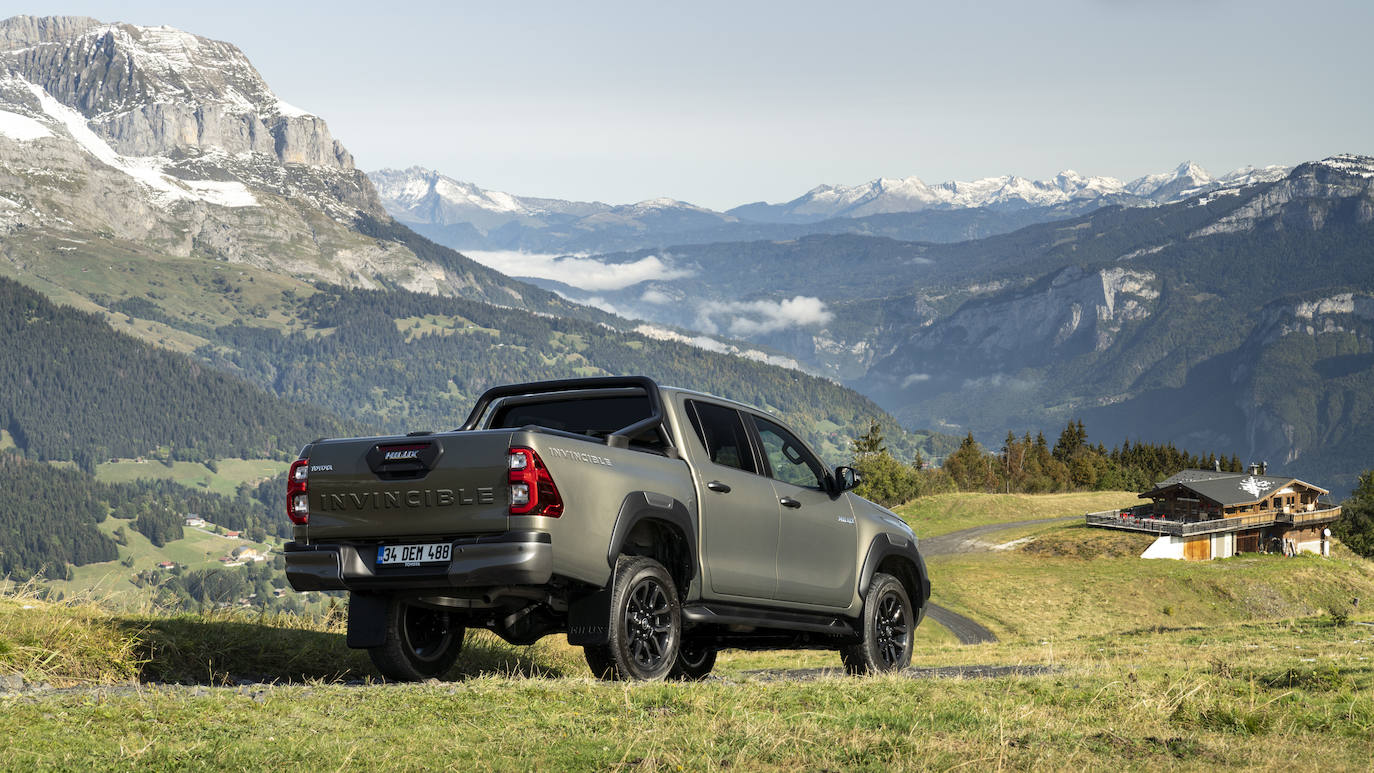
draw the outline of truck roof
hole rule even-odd
[[[711,400],[732,405],[736,407],[771,416],[771,412],[757,406],[712,394],[686,388],[671,386],[660,386],[660,391],[664,393],[681,394],[689,396],[707,398]]]

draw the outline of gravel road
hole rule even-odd
[[[988,551],[997,547],[997,543],[981,539],[986,536],[998,532],[1025,526],[1077,520],[1079,516],[1038,519],[978,526],[920,540],[920,552],[926,557]],[[962,644],[975,644],[997,641],[997,637],[990,630],[973,619],[932,603],[927,604],[927,617],[950,630]]]

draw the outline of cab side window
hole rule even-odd
[[[757,416],[752,416],[765,454],[772,469],[772,477],[783,482],[806,488],[823,489],[824,476],[819,461],[791,433],[774,423]]]
[[[694,430],[714,463],[753,473],[757,471],[745,427],[737,411],[726,407],[698,401],[688,401],[688,414]]]

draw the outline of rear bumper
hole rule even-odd
[[[287,580],[296,591],[357,590],[390,590],[476,588],[509,585],[540,585],[548,582],[552,574],[552,545],[550,535],[543,532],[508,532],[501,534],[453,540],[452,558],[447,565],[412,567],[377,567],[375,560],[377,545],[342,543],[308,544],[289,542],[284,545]]]

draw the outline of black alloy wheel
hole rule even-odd
[[[848,672],[852,674],[888,673],[902,670],[909,665],[912,653],[915,615],[906,589],[896,577],[885,573],[875,573],[870,583],[861,615],[860,641],[840,650],[841,658]]]
[[[636,680],[660,680],[666,678],[677,662],[681,638],[681,610],[676,585],[667,570],[655,560],[641,556],[621,556],[617,563],[612,586],[609,642],[605,645],[584,648],[584,654],[594,674],[602,679]]]
[[[623,623],[628,648],[636,666],[647,671],[658,669],[669,657],[669,645],[673,637],[671,610],[667,590],[657,577],[647,576],[635,584],[631,590],[625,607]]]
[[[909,615],[904,600],[895,593],[889,591],[880,598],[876,618],[876,629],[875,633],[878,652],[883,666],[882,670],[892,670],[906,665],[910,656],[910,624]]]
[[[465,636],[465,628],[457,622],[449,611],[420,606],[392,597],[386,613],[386,636],[383,645],[367,649],[377,670],[388,679],[396,681],[415,681],[440,677],[453,666],[461,650]]]
[[[428,663],[436,662],[446,655],[451,645],[454,634],[447,612],[407,605],[403,609],[403,623],[401,628],[404,643],[417,662]]]

